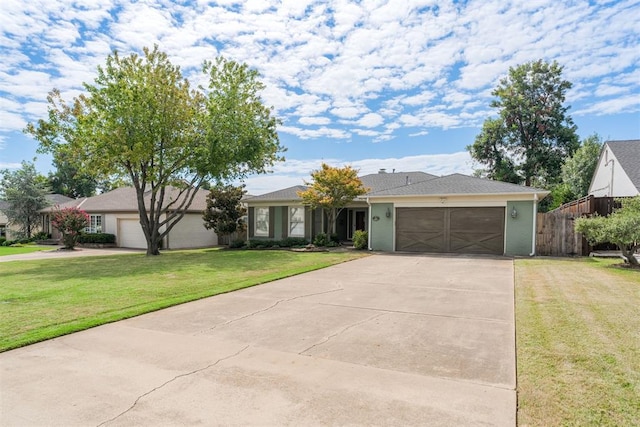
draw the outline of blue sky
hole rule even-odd
[[[67,100],[81,93],[83,82],[92,82],[97,67],[114,48],[124,55],[157,43],[194,83],[199,83],[201,62],[221,55],[258,69],[267,88],[262,97],[283,121],[278,133],[287,150],[286,162],[276,165],[272,174],[247,179],[247,188],[253,195],[300,183],[323,161],[338,166],[350,164],[365,174],[384,168],[401,171],[420,170],[440,175],[457,172],[470,173],[474,167],[464,147],[472,143],[485,119],[496,114],[489,106],[492,90],[511,67],[534,59],[556,60],[565,67],[564,77],[574,84],[566,99],[581,138],[596,132],[606,139],[640,139],[640,2],[634,1],[483,0],[455,1],[364,0],[360,1],[266,0],[232,1],[143,0],[133,1],[107,0],[2,0],[0,20],[0,168],[14,168],[36,156],[37,143],[21,132],[25,125],[46,115],[46,94],[55,86]],[[43,174],[51,170],[51,158],[38,154],[36,166]]]

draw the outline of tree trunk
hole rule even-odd
[[[623,256],[631,266],[636,268],[640,268],[640,264],[638,260],[635,256],[635,252],[638,248],[639,246],[638,245],[632,246],[630,248],[625,245],[621,244],[619,246],[621,250]]]
[[[146,254],[147,256],[151,256],[160,255],[160,251],[159,250],[160,246],[160,242],[157,238],[156,236],[152,236],[148,245],[147,246],[147,250]]]

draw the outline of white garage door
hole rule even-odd
[[[174,249],[207,247],[214,246],[218,244],[216,233],[212,230],[207,230],[203,224],[202,214],[187,214],[169,231],[168,244],[169,248]]]
[[[126,248],[134,248],[147,249],[146,241],[140,223],[138,219],[118,219],[118,246]]]

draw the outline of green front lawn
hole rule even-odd
[[[213,249],[168,252],[156,257],[150,257],[140,254],[8,262],[0,264],[0,351],[6,350],[178,304],[282,278],[365,256],[364,252],[329,252],[307,253],[283,251],[228,251]]]
[[[29,253],[39,251],[53,250],[57,247],[47,246],[40,246],[33,244],[29,244],[25,245],[5,246],[0,246],[0,256],[12,255]]]
[[[617,426],[638,425],[640,414],[640,272],[611,267],[621,260],[583,259],[552,259],[516,260],[516,309],[518,392],[518,426]]]

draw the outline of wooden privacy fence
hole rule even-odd
[[[590,250],[588,243],[584,240],[581,234],[574,231],[574,221],[581,216],[581,214],[567,213],[556,211],[545,213],[537,213],[537,220],[536,251],[537,255],[552,256],[577,256],[588,255]]]
[[[580,233],[574,232],[574,221],[581,216],[590,216],[596,213],[603,216],[609,215],[618,205],[612,197],[601,197],[587,196],[563,205],[550,212],[537,214],[536,251],[537,255],[554,256],[584,256],[589,254],[592,248]]]

